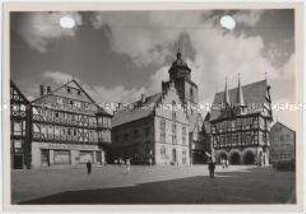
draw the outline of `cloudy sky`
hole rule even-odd
[[[229,88],[236,87],[238,73],[241,73],[241,80],[243,84],[264,79],[266,75],[272,86],[273,102],[290,103],[295,103],[294,44],[294,10],[241,10],[237,11],[211,10],[207,11],[136,11],[102,12],[15,12],[11,14],[11,77],[30,100],[38,95],[39,83],[53,86],[64,83],[73,77],[81,81],[81,83],[97,102],[113,102],[132,101],[138,98],[142,93],[151,94],[161,91],[161,80],[167,80],[169,67],[175,58],[176,50],[179,43],[182,47],[183,57],[192,70],[192,79],[199,85],[200,103],[212,102],[215,92],[223,90],[225,76],[227,76]],[[276,118],[294,128],[296,122],[292,112],[277,111]],[[223,28],[220,24],[220,18],[225,15],[230,15],[236,20],[236,27],[232,30]],[[60,18],[66,16],[72,17],[75,21],[75,27],[66,29],[61,27]]]

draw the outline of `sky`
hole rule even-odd
[[[225,10],[161,11],[118,11],[74,12],[11,12],[11,77],[29,99],[37,98],[40,84],[51,85],[53,88],[73,78],[77,79],[85,89],[98,103],[111,102],[130,102],[136,100],[143,94],[153,94],[161,91],[161,80],[168,80],[168,71],[171,64],[175,59],[178,46],[182,49],[183,58],[191,69],[191,75],[194,82],[199,85],[199,103],[212,103],[215,92],[224,90],[225,76],[228,80],[228,88],[237,87],[237,77],[240,72],[242,85],[261,80],[266,77],[271,85],[272,100],[274,104],[285,103],[296,103],[295,79],[294,66],[295,62],[294,39],[294,11],[290,9],[280,9],[278,10]],[[274,118],[294,129],[297,123],[294,112],[276,110]],[[220,19],[225,15],[231,15],[237,26],[233,29],[226,29],[220,25]],[[66,16],[73,18],[76,26],[72,28],[63,28],[60,24],[60,19]]]

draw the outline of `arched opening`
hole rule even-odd
[[[235,165],[241,164],[240,163],[240,158],[241,160],[240,155],[238,152],[233,152],[230,157],[230,164]]]
[[[244,156],[244,164],[255,164],[255,156],[253,152],[251,151],[247,151]]]
[[[176,149],[173,149],[172,152],[172,162],[175,163],[176,163],[176,158],[177,160],[176,153]]]
[[[220,164],[222,160],[227,160],[228,158],[227,154],[222,152],[221,154],[220,152],[219,159]]]

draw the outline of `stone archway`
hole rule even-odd
[[[255,164],[256,158],[256,157],[253,151],[249,150],[247,151],[246,151],[243,157],[243,163],[246,164]]]
[[[230,155],[230,164],[233,165],[238,165],[240,164],[241,156],[239,152],[235,151],[233,151]]]

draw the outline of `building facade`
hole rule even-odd
[[[72,80],[54,90],[49,86],[40,85],[40,97],[31,102],[31,109],[29,117],[30,133],[29,141],[31,142],[31,163],[33,168],[47,167],[55,165],[73,165],[86,163],[89,161],[96,164],[102,164],[105,160],[105,152],[111,142],[111,115],[106,112],[101,108],[95,102],[75,80]]]
[[[271,152],[270,159],[273,165],[276,165],[280,163],[295,163],[296,155],[295,156],[296,136],[295,131],[294,131],[283,124],[279,122],[277,122],[272,126],[270,134],[270,150]]]
[[[113,141],[112,150],[114,153],[113,158],[130,158],[132,163],[136,164],[181,165],[187,165],[192,163],[192,148],[199,148],[192,145],[200,142],[202,122],[201,116],[196,110],[196,105],[198,101],[198,94],[197,85],[191,81],[190,76],[191,70],[183,60],[179,51],[176,59],[169,70],[169,81],[162,83],[162,92],[146,97],[144,94],[141,99],[124,107],[120,107],[116,112],[112,122],[112,137]]]
[[[11,166],[13,169],[17,169],[30,168],[31,164],[31,149],[29,141],[29,134],[28,136],[29,130],[29,113],[30,107],[29,102],[12,80],[10,82],[10,122],[11,120],[10,129],[10,136],[11,142],[10,146],[11,156]]]
[[[238,83],[238,87],[230,90],[227,89],[227,82],[224,92],[216,93],[210,115],[210,133],[216,161],[220,161],[223,159],[228,159],[231,164],[256,164],[269,165],[270,148],[269,138],[270,130],[270,125],[272,121],[272,116],[270,88],[266,80],[261,81],[242,86],[241,85],[239,76]]]

